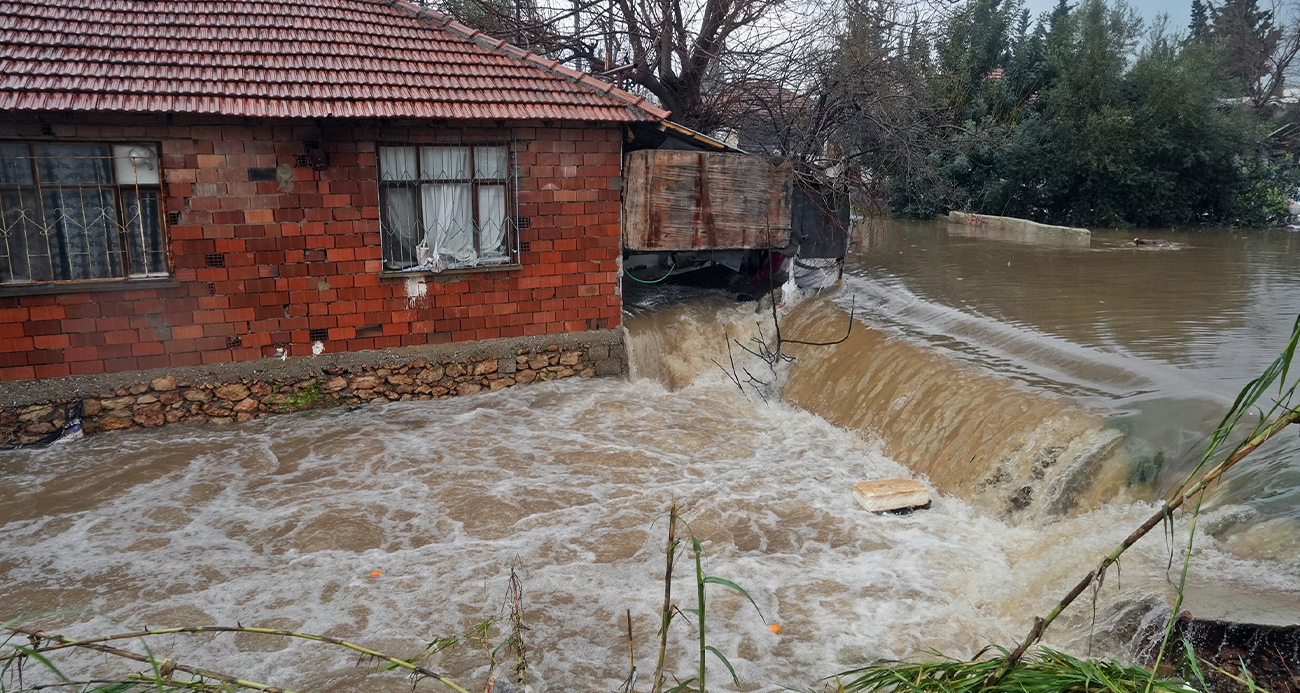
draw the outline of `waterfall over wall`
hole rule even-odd
[[[775,343],[772,319],[761,303],[727,304],[720,298],[687,303],[629,319],[633,378],[654,379],[670,389],[685,387],[700,378],[725,378],[734,359],[740,361],[735,373],[778,380],[782,399],[868,438],[879,438],[889,456],[931,480],[939,490],[971,501],[988,513],[1012,519],[1050,519],[1093,505],[1096,496],[1112,496],[1127,465],[1122,460],[1123,434],[1106,426],[1102,416],[1085,411],[1063,399],[1033,392],[1009,380],[858,323],[843,341],[827,346],[785,345],[784,351],[796,359],[777,373],[763,373],[767,366],[739,347]],[[844,337],[850,316],[828,300],[816,297],[794,308],[780,319],[783,338],[810,342],[834,342]],[[733,340],[728,354],[726,338]]]

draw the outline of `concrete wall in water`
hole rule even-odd
[[[33,442],[60,429],[67,417],[69,405],[79,399],[83,404],[83,424],[87,433],[190,423],[227,424],[302,410],[376,402],[442,399],[555,379],[619,375],[626,371],[626,353],[622,328],[538,337],[489,340],[467,344],[439,345],[222,364],[208,367],[165,369],[9,383],[0,392],[0,444]]]
[[[1091,233],[1087,229],[1043,224],[1023,219],[959,212],[950,212],[945,219],[954,226],[951,232],[965,236],[1039,244],[1087,247],[1091,240]]]

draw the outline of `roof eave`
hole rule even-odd
[[[496,39],[455,20],[452,16],[433,9],[416,5],[408,0],[380,0],[385,4],[409,14],[418,20],[435,26],[471,41],[483,48],[497,52],[599,92],[612,99],[625,103],[628,107],[644,114],[643,122],[665,122],[672,113],[653,105],[646,98],[634,95],[589,74],[572,69],[555,60],[551,60],[509,43],[503,39]]]
[[[684,126],[665,119],[660,123],[660,127],[679,136],[693,141],[708,148],[720,151],[747,154],[744,150]]]

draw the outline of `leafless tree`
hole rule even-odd
[[[957,0],[431,0],[476,27],[546,55],[604,75],[632,91],[645,94],[672,112],[674,121],[714,136],[738,135],[747,152],[792,157],[806,174],[823,177],[828,170],[837,185],[869,189],[879,207],[886,179],[914,180],[935,144],[926,72],[930,50],[925,38]]]
[[[704,132],[712,132],[725,124],[750,85],[787,77],[786,69],[825,37],[833,0],[440,0],[444,9],[486,32],[506,37],[541,53],[621,81],[651,96],[672,113],[675,121]]]
[[[831,133],[829,150],[836,163],[856,182],[862,201],[876,209],[885,209],[891,184],[925,184],[921,171],[928,170],[927,158],[937,150],[951,123],[946,113],[935,98],[931,81],[931,51],[926,38],[933,35],[935,24],[944,20],[947,6],[940,4],[910,4],[886,0],[849,0],[844,9],[844,22],[837,36],[836,53],[822,79],[820,120]]]
[[[1271,0],[1267,8],[1260,8],[1256,0],[1227,0],[1221,4],[1210,4],[1211,23],[1210,34],[1216,46],[1221,52],[1228,75],[1242,86],[1245,97],[1259,114],[1266,114],[1280,104],[1288,71],[1300,50],[1300,16],[1295,7],[1281,0]]]

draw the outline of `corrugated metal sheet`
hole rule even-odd
[[[664,150],[641,150],[628,154],[625,164],[624,224],[624,244],[628,249],[643,251],[683,251],[687,250],[784,248],[790,241],[792,170],[788,160],[773,161],[759,156],[731,153]]]
[[[477,32],[440,13],[397,0],[0,0],[0,109],[201,113],[265,117],[394,117],[464,119],[502,119],[543,118],[628,122],[666,119],[668,113],[613,86]]]

